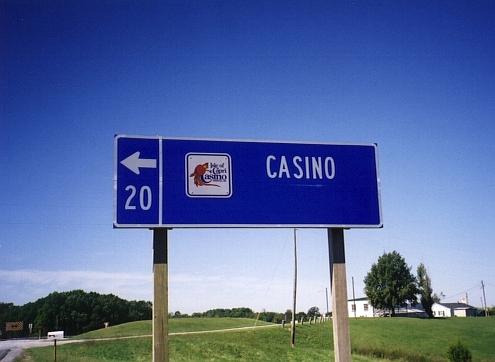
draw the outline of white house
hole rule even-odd
[[[353,300],[348,300],[348,313],[349,317],[374,317],[375,312],[373,306],[369,302],[367,296],[362,298],[357,298]]]
[[[476,308],[469,305],[465,303],[434,303],[432,307],[433,315],[435,317],[463,317],[476,316],[476,312],[477,312]]]
[[[353,300],[348,300],[348,313],[349,317],[378,317],[385,316],[389,315],[389,311],[386,311],[374,308],[369,301],[367,297],[359,298]],[[424,310],[420,304],[410,304],[410,303],[395,309],[396,316],[407,317],[425,317],[427,316]]]

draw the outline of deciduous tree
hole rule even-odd
[[[311,318],[315,316],[319,317],[321,315],[318,307],[314,306],[308,310],[307,315],[308,318]]]
[[[417,273],[418,287],[420,295],[420,300],[423,307],[429,318],[433,318],[432,304],[433,306],[434,300],[432,294],[433,291],[431,285],[431,280],[423,263],[420,263],[417,269]]]
[[[379,257],[377,263],[373,264],[370,271],[364,280],[365,284],[365,292],[374,308],[389,310],[393,317],[395,314],[395,307],[403,304],[407,301],[416,302],[418,290],[416,284],[416,278],[411,272],[411,268],[407,265],[403,257],[398,252],[394,251],[390,253],[385,253]]]

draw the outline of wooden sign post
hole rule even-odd
[[[296,323],[296,313],[297,279],[297,254],[296,233],[296,229],[294,229],[294,276],[293,297],[292,319],[291,326],[291,347],[294,348],[295,346]]]
[[[153,269],[154,287],[153,310],[153,362],[169,362],[168,353],[168,238],[167,229],[163,228],[153,229]]]
[[[347,296],[346,271],[345,266],[344,232],[342,228],[328,228],[328,239],[332,301],[332,305],[333,311],[332,315],[335,362],[351,362],[351,354],[349,328],[348,319]]]

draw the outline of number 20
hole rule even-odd
[[[145,185],[140,188],[139,193],[139,204],[141,209],[146,211],[150,209],[152,205],[152,195],[151,188]],[[135,210],[136,206],[132,204],[132,199],[136,196],[137,192],[136,186],[129,185],[125,187],[125,191],[130,191],[130,195],[127,198],[125,205],[125,210]]]

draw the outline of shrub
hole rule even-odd
[[[468,348],[461,343],[461,341],[458,341],[457,343],[450,346],[448,352],[448,357],[450,361],[455,362],[468,362],[472,361],[472,357],[471,353]]]

